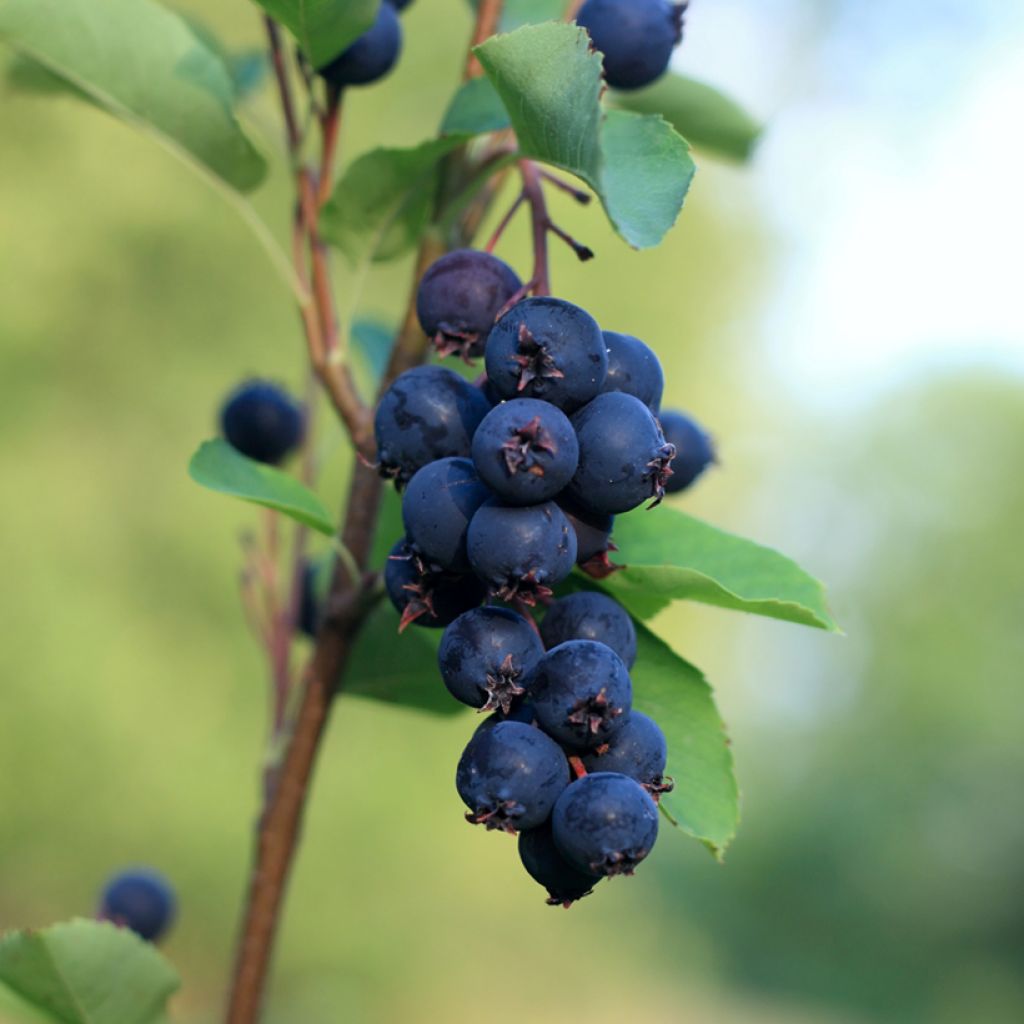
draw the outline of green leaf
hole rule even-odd
[[[360,384],[367,392],[375,393],[386,368],[395,338],[396,332],[393,326],[386,325],[374,320],[359,318],[353,324],[351,330],[351,340],[356,372]]]
[[[558,21],[562,19],[567,7],[566,0],[505,0],[502,9],[498,31],[502,33],[508,33],[524,25],[540,23],[551,20]],[[470,0],[471,5],[475,11],[479,6],[479,0]]]
[[[634,691],[634,707],[655,719],[665,734],[668,748],[667,772],[675,781],[674,791],[662,797],[662,803],[673,821],[684,831],[702,841],[720,860],[735,834],[739,817],[739,799],[731,750],[709,685],[699,670],[679,656],[640,623],[636,623],[638,648],[636,662],[630,673]]]
[[[553,22],[521,28],[507,35],[491,37],[474,50],[509,114],[522,153],[577,175],[596,191],[616,231],[630,244],[639,249],[656,245],[676,220],[695,170],[686,142],[661,118],[614,111],[605,114],[599,103],[603,87],[600,56],[590,49],[588,34],[577,26]]]
[[[247,458],[221,438],[203,442],[190,461],[188,471],[193,480],[206,488],[279,511],[327,536],[334,536],[335,528],[331,518],[317,496],[304,485],[293,477],[273,467]]]
[[[619,550],[617,559],[627,567],[600,581],[598,585],[621,602],[635,617],[650,619],[674,600],[686,599],[838,632],[838,628],[827,607],[823,585],[785,556],[769,548],[721,530],[673,508],[663,506],[655,510],[637,512],[616,518],[614,538]]]
[[[4,0],[0,5],[0,38],[37,61],[116,116],[151,134],[169,149],[242,192],[255,188],[266,175],[266,161],[246,136],[232,111],[233,85],[223,64],[179,16],[149,0]]]
[[[324,238],[339,248],[355,267],[372,260],[394,258],[416,245],[430,221],[437,187],[440,161],[466,140],[456,137],[428,141],[410,148],[377,148],[357,158],[346,170],[321,214],[320,225]]]
[[[176,972],[152,945],[143,941],[130,931],[109,923],[78,919],[39,930],[10,932],[0,940],[0,983],[13,997],[5,1001],[13,1007],[19,999],[34,1014],[24,1019],[49,1021],[55,1024],[154,1024],[163,1018],[167,1000],[180,984]]]
[[[7,66],[6,83],[12,90],[29,94],[48,95],[69,94],[89,102],[93,102],[91,97],[58,74],[24,53],[16,53]]]
[[[669,73],[647,88],[636,91],[612,93],[611,100],[616,106],[635,112],[662,115],[692,146],[735,160],[744,161],[749,158],[762,131],[762,125],[734,101],[713,87],[689,78]]]
[[[320,68],[337,56],[373,24],[381,0],[257,0],[258,4],[274,18],[289,29],[315,68]]]
[[[437,667],[436,652],[443,631],[410,625],[402,634],[398,633],[399,615],[385,598],[373,611],[359,634],[343,683],[344,692],[379,701],[401,705],[435,714],[454,715],[464,711],[464,707],[449,694],[442,681]]]
[[[463,83],[455,94],[444,116],[441,127],[441,135],[463,134],[472,135],[507,129],[511,124],[508,113],[492,82],[487,77],[478,77]]]

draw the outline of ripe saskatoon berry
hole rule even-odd
[[[413,546],[404,537],[392,548],[385,566],[384,579],[388,595],[397,611],[401,614],[400,632],[411,623],[431,628],[444,628],[463,612],[481,604],[486,594],[485,586],[473,575],[444,572],[427,564]]]
[[[638,783],[624,775],[610,772],[596,772],[574,781],[559,797],[552,816],[553,839],[559,852],[577,869],[600,875],[632,874],[636,866],[648,855],[656,840],[658,832],[658,810],[652,798]]]
[[[118,874],[108,882],[103,892],[98,917],[128,928],[145,940],[153,942],[166,932],[175,917],[176,903],[174,892],[168,881],[157,872],[147,869],[131,869]]]
[[[220,417],[224,437],[237,451],[251,459],[269,464],[278,464],[301,444],[304,432],[305,420],[302,407],[278,386],[265,381],[253,380],[244,383],[229,395],[222,408]]]
[[[496,607],[482,607],[465,612],[446,628],[438,652],[438,664],[445,686],[457,700],[483,711],[499,710],[507,716],[525,691],[525,685],[531,672],[544,653],[543,646],[533,627],[521,616],[510,610]]]
[[[626,666],[615,652],[603,643],[591,640],[570,640],[548,651],[537,665],[529,685],[530,700],[534,707],[538,724],[550,736],[568,748],[581,751],[596,749],[609,741],[628,719],[632,703],[632,686]]]
[[[673,783],[664,776],[667,758],[667,749],[665,737],[658,725],[648,716],[634,709],[625,724],[610,740],[605,751],[585,754],[581,759],[588,772],[612,772],[625,775],[639,783],[655,797],[673,788]]]
[[[530,876],[547,890],[549,895],[547,903],[553,906],[561,905],[567,908],[574,902],[590,894],[602,876],[579,871],[564,858],[555,846],[550,821],[536,828],[520,832],[518,842],[518,851],[522,862]]]
[[[535,714],[532,704],[525,700],[517,704],[513,705],[508,714],[496,711],[486,717],[477,727],[474,732],[474,736],[488,730],[501,722],[508,721],[514,721],[528,725],[535,725]]]
[[[571,417],[580,445],[579,464],[569,489],[571,495],[581,505],[596,512],[615,514],[632,510],[651,497],[656,505],[664,495],[666,482],[671,474],[669,465],[675,453],[674,447],[666,442],[658,423],[648,408],[634,396],[618,392],[599,395]]]
[[[535,297],[519,302],[500,318],[491,331],[487,341],[485,359],[487,374],[493,390],[503,398],[528,397],[543,399],[568,412],[575,410],[597,395],[603,385],[607,370],[607,351],[602,334],[595,320],[581,308],[563,300],[549,297]]]
[[[420,366],[405,372],[394,381],[381,399],[375,417],[375,433],[381,474],[395,479],[403,487],[417,470],[434,460],[450,456],[469,456],[473,434],[491,406],[484,394],[449,369],[436,366]]]
[[[620,89],[635,89],[650,84],[666,71],[674,48],[682,39],[682,21],[685,4],[674,4],[664,0],[586,0],[576,16],[576,23],[588,31],[594,47],[603,54],[604,77],[609,86]]]
[[[548,818],[556,801],[569,782],[569,766],[564,754],[555,742],[538,729],[516,721],[504,721],[473,736],[462,755],[456,772],[456,786],[460,796],[470,810],[466,818],[472,823],[508,832],[537,827]]]
[[[557,407],[537,399],[514,399],[493,408],[481,423],[474,437],[471,450],[474,463],[481,478],[504,502],[513,505],[537,504],[556,496],[571,480],[578,462],[578,441],[568,417]]]
[[[604,330],[603,334],[608,352],[608,370],[602,392],[622,392],[633,395],[646,405],[655,416],[659,412],[664,386],[664,376],[660,362],[654,352],[645,344],[633,336]]]
[[[466,538],[470,521],[479,506],[492,495],[481,481],[471,461],[465,458],[449,457],[429,463],[414,474],[404,493],[402,501],[402,516],[407,536],[428,562],[450,570],[465,571],[469,569],[466,548]]]
[[[397,62],[402,47],[402,30],[395,8],[391,3],[380,3],[374,24],[362,35],[330,63],[318,69],[318,73],[331,84],[339,87],[370,84],[379,80],[388,74]]]
[[[678,411],[666,411],[659,417],[666,439],[676,448],[676,454],[671,464],[672,475],[665,484],[666,493],[676,493],[689,487],[716,459],[711,438],[692,418]]]
[[[497,597],[507,601],[520,600],[532,605],[537,598],[549,595],[553,586],[570,574],[576,559],[576,541],[571,526],[559,507],[552,502],[526,507],[508,507],[492,499],[480,506],[470,523],[467,547],[471,567]]]
[[[541,636],[546,648],[551,649],[569,640],[598,640],[612,649],[621,659],[628,670],[636,661],[637,643],[635,628],[630,617],[618,602],[607,595],[595,592],[578,592],[556,600],[548,610],[540,626]]]
[[[611,534],[614,524],[614,516],[602,513],[597,513],[583,508],[574,500],[568,492],[563,492],[556,500],[572,525],[577,537],[577,564],[584,566],[593,574],[595,566],[586,564],[601,561],[609,569],[604,574],[611,570],[607,552],[617,550],[611,540]]]
[[[521,282],[515,271],[500,259],[484,251],[464,249],[451,252],[439,258],[426,270],[419,284],[416,303],[419,321],[425,333],[432,339],[440,356],[457,353],[467,361],[483,354],[487,337],[499,312],[521,290]]]

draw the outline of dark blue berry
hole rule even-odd
[[[670,410],[661,414],[660,421],[667,441],[675,446],[676,454],[670,465],[672,472],[665,485],[666,493],[676,493],[689,487],[716,459],[711,437],[692,418],[678,411]]]
[[[515,271],[500,259],[484,251],[464,249],[448,253],[437,260],[426,270],[419,284],[416,303],[419,321],[425,333],[432,339],[439,354],[443,356],[455,353],[467,360],[482,355],[488,335],[499,312],[521,290],[521,282]]]
[[[277,464],[299,447],[303,439],[305,418],[302,407],[280,388],[269,382],[254,380],[243,383],[225,399],[220,415],[222,431],[226,440],[238,451],[249,458],[268,464]]]
[[[375,416],[375,433],[381,474],[394,478],[400,486],[404,485],[418,469],[435,460],[451,456],[469,456],[473,434],[491,406],[484,394],[449,369],[437,366],[420,366],[405,372],[394,381],[382,397]]]
[[[125,871],[112,878],[104,889],[99,910],[99,916],[116,924],[130,929],[147,941],[155,941],[167,931],[175,916],[176,904],[174,892],[168,881],[160,874],[149,869],[140,868]]]
[[[531,877],[548,891],[548,905],[560,905],[567,908],[574,902],[590,894],[602,876],[579,871],[564,858],[555,846],[550,821],[536,828],[520,832],[518,842],[518,850],[522,863]]]
[[[402,43],[402,30],[395,8],[391,3],[381,3],[373,25],[334,60],[319,70],[319,74],[332,84],[339,87],[370,84],[379,80],[389,73],[396,63],[400,54]]]
[[[573,498],[587,509],[608,514],[627,512],[651,498],[655,504],[664,496],[669,464],[675,453],[674,447],[666,442],[658,423],[648,408],[634,396],[619,392],[611,392],[598,396],[571,417],[580,446],[579,464],[569,489]]]
[[[389,3],[399,12],[404,11],[412,2],[412,0],[385,0]]]
[[[475,734],[460,758],[456,775],[456,788],[469,810],[466,818],[472,823],[509,832],[537,827],[548,818],[560,794],[568,784],[570,775],[567,759],[557,744],[537,728],[514,721],[504,721]]]
[[[570,574],[576,559],[576,541],[574,532],[561,509],[552,502],[526,507],[509,507],[492,500],[481,506],[473,518],[468,533],[468,556],[473,570],[485,581],[493,593],[504,600],[521,600],[531,604],[540,596],[550,594],[550,588]]]
[[[624,775],[610,772],[597,772],[578,779],[565,789],[556,804],[552,818],[552,830],[556,847],[571,864],[579,870],[599,875],[632,874],[636,866],[650,853],[658,835],[658,810],[650,795],[634,780]]]
[[[554,498],[571,480],[578,462],[578,441],[569,419],[561,410],[547,402],[536,399],[514,399],[496,406],[482,421],[473,439],[472,456],[479,475],[504,503],[516,505],[536,504]]]
[[[552,649],[537,664],[529,686],[529,693],[538,724],[550,737],[575,750],[592,750],[608,742],[628,719],[632,704],[632,686],[626,666],[610,647],[594,640],[570,640]]]
[[[514,721],[528,725],[535,725],[535,713],[532,705],[526,699],[513,705],[507,714],[498,710],[487,716],[476,728],[474,735],[492,728],[501,722],[508,721]]]
[[[595,640],[605,644],[617,653],[627,668],[631,668],[636,660],[637,642],[635,627],[629,615],[616,600],[602,593],[587,591],[568,595],[554,602],[547,611],[539,629],[545,646],[550,649],[570,640]]]
[[[573,526],[577,539],[577,563],[591,570],[589,563],[601,561],[610,566],[608,559],[608,552],[616,549],[611,542],[611,535],[614,524],[614,517],[604,513],[596,513],[581,506],[567,491],[558,497],[557,502]]]
[[[400,631],[411,623],[432,628],[443,628],[464,612],[481,604],[486,595],[486,588],[475,576],[442,571],[429,565],[414,547],[403,537],[392,549],[385,566],[384,579],[388,596],[401,616]]]
[[[603,54],[604,77],[609,86],[620,89],[636,89],[652,83],[666,71],[674,48],[681,41],[683,4],[676,5],[665,0],[586,0],[576,16],[576,23],[587,30],[595,48]]]
[[[667,758],[667,746],[663,732],[650,717],[634,709],[625,724],[609,741],[606,749],[585,754],[581,759],[589,772],[611,772],[623,774],[638,782],[653,795],[670,791],[674,784],[664,776]]]
[[[608,352],[608,370],[602,392],[622,392],[633,395],[646,405],[655,416],[659,412],[664,386],[664,376],[660,362],[654,352],[640,340],[632,336],[604,330],[603,334]]]
[[[583,405],[599,393],[607,373],[607,352],[601,331],[594,319],[582,309],[564,300],[548,297],[523,299],[500,318],[488,337],[485,356],[487,375],[495,392],[505,399],[528,397],[542,399],[570,412]]]
[[[446,628],[438,652],[438,663],[444,684],[454,697],[465,704],[485,711],[498,710],[507,715],[525,692],[525,685],[531,672],[545,652],[534,627],[524,618],[511,610],[495,607],[482,607],[465,612]]]
[[[432,462],[421,468],[411,479],[403,495],[402,516],[407,536],[428,561],[445,569],[464,571],[469,569],[466,547],[466,540],[469,524],[475,512],[492,495],[480,479],[472,461],[465,458],[449,457]]]

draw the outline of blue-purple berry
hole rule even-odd
[[[618,654],[627,669],[632,668],[637,655],[637,636],[631,617],[615,599],[605,594],[592,591],[581,591],[558,599],[548,608],[540,628],[545,647],[551,649],[569,640],[593,640],[605,644]]]
[[[280,387],[267,381],[251,380],[243,383],[227,397],[221,411],[220,418],[222,431],[229,444],[246,457],[266,464],[277,465],[296,450],[302,442],[305,428],[305,417],[302,407]]]
[[[661,414],[660,421],[666,440],[675,447],[675,455],[670,465],[672,473],[665,483],[666,493],[677,493],[690,487],[716,459],[713,443],[706,431],[690,416],[674,410],[668,410]]]

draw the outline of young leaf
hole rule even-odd
[[[386,597],[370,615],[359,635],[343,683],[344,692],[379,701],[401,705],[436,714],[451,715],[460,713],[465,708],[449,694],[440,677],[437,667],[436,654],[442,631],[412,625],[399,635],[399,616]]]
[[[206,488],[279,511],[327,536],[333,536],[336,530],[330,516],[317,496],[297,479],[273,467],[247,458],[221,438],[203,442],[190,460],[188,471],[193,480]]]
[[[637,660],[630,673],[634,689],[634,707],[653,718],[665,733],[668,749],[667,773],[676,781],[674,791],[661,797],[664,807],[682,830],[701,840],[719,860],[735,834],[739,816],[739,799],[731,750],[709,685],[699,670],[679,656],[640,623],[636,623],[637,639]]]
[[[762,130],[761,124],[734,101],[710,85],[669,72],[651,86],[638,91],[614,92],[610,98],[616,106],[639,113],[660,114],[693,146],[740,162],[749,159]]]
[[[55,1024],[153,1024],[162,1019],[169,996],[179,987],[179,976],[155,948],[128,930],[103,922],[78,919],[39,930],[13,931],[0,939],[0,983],[36,1015],[26,1019],[49,1021]]]
[[[838,628],[828,609],[822,584],[780,553],[714,527],[673,508],[664,507],[648,512],[638,512],[616,518],[614,538],[619,550],[617,560],[626,566],[597,583],[620,602],[635,616],[648,620],[674,600],[687,599],[838,632]]]
[[[596,191],[617,233],[637,249],[656,245],[676,220],[695,170],[686,142],[662,118],[637,115],[622,111],[603,112],[599,100],[603,88],[600,56],[591,50],[587,32],[573,25],[554,22],[524,27],[507,35],[491,37],[474,50],[507,110],[523,154],[576,174]]]
[[[415,246],[429,222],[437,185],[440,160],[466,140],[458,136],[428,141],[412,148],[379,148],[360,156],[345,171],[320,217],[320,228],[325,239],[340,248],[355,267],[370,260],[392,258]]]
[[[178,15],[149,0],[5,0],[0,5],[0,38],[70,83],[108,111],[154,136],[171,150],[242,192],[255,188],[266,174],[266,162],[243,131],[231,108],[235,90],[222,62]]]
[[[314,68],[320,68],[337,56],[373,24],[381,0],[257,0],[260,6],[290,30]]]

